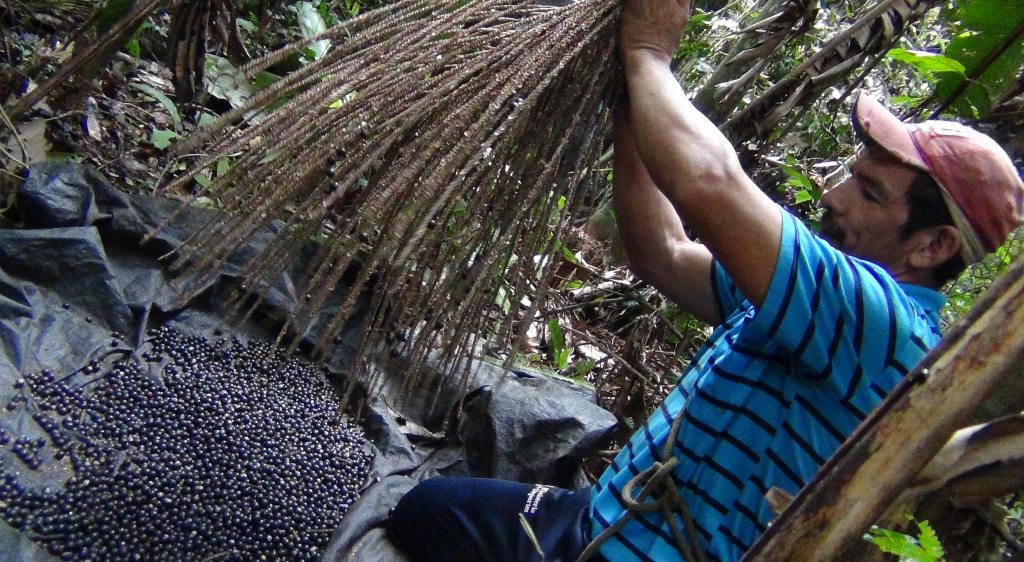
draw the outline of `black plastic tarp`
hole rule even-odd
[[[191,206],[174,218],[161,235],[140,248],[141,238],[178,208],[178,202],[118,192],[98,173],[82,165],[46,163],[34,167],[3,219],[8,228],[0,229],[0,404],[10,400],[15,379],[45,369],[68,374],[119,349],[129,351],[142,346],[147,329],[166,323],[189,334],[211,335],[225,314],[220,305],[240,267],[274,233],[265,231],[231,257],[220,276],[186,302],[158,258],[175,248],[178,242],[209,217],[210,210]],[[362,497],[348,512],[324,553],[323,560],[403,560],[384,537],[381,523],[402,494],[423,478],[438,476],[484,476],[576,488],[585,484],[578,469],[580,460],[594,449],[616,422],[613,416],[596,405],[593,391],[568,381],[522,372],[506,373],[494,364],[472,361],[472,383],[459,415],[451,415],[452,396],[429,409],[411,400],[397,407],[387,384],[380,394],[369,397],[363,423],[377,453]],[[304,293],[302,274],[305,265],[300,260],[272,287],[258,314],[238,329],[240,337],[273,341],[285,315]],[[4,523],[0,523],[0,561],[53,560],[45,551]],[[37,471],[25,471],[30,486],[59,486],[71,473],[64,463],[47,462]],[[36,436],[42,432],[24,411],[10,413],[0,409],[0,428],[12,435]],[[347,329],[334,351],[329,367],[339,373],[356,352],[357,323]],[[18,464],[8,445],[0,450],[6,467]],[[330,300],[311,334],[330,317]],[[401,361],[375,367],[389,372],[402,369]],[[449,420],[447,435],[435,433]],[[340,286],[334,298],[339,299],[347,287]],[[112,343],[112,332],[122,336]]]

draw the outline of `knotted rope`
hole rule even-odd
[[[577,562],[584,562],[593,556],[604,543],[623,528],[639,514],[662,510],[676,544],[676,548],[687,562],[707,562],[699,543],[695,526],[690,512],[671,479],[671,475],[678,462],[673,452],[685,409],[685,405],[674,419],[661,456],[666,462],[656,461],[648,468],[628,481],[623,488],[621,502],[626,508],[626,513],[617,521],[607,528],[590,543],[579,557]],[[685,537],[676,520],[676,513],[681,518],[686,533]],[[657,499],[648,500],[652,493],[660,487],[660,493]],[[641,487],[639,495],[634,499],[633,493],[637,486]]]

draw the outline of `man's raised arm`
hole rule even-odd
[[[711,122],[690,104],[668,66],[686,23],[689,11],[689,0],[626,0],[620,25],[620,52],[627,74],[630,120],[637,150],[653,181],[728,273],[741,293],[757,307],[764,302],[773,276],[781,241],[782,218],[779,209],[743,172],[733,147]]]
[[[714,325],[721,323],[711,288],[711,254],[705,247],[690,240],[675,209],[665,196],[655,185],[642,162],[636,148],[626,107],[617,107],[615,113],[615,149],[613,169],[613,203],[617,223],[633,272],[701,321]]]

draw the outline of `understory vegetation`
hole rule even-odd
[[[854,91],[863,87],[907,119],[958,119],[992,135],[1024,168],[1024,0],[986,0],[877,2],[873,0],[694,0],[695,12],[672,65],[685,90],[734,143],[749,174],[763,190],[815,228],[822,193],[842,180],[857,151],[849,116]],[[226,204],[215,188],[244,159],[240,153],[224,155],[191,177],[190,169],[216,152],[204,146],[175,150],[200,128],[245,105],[285,77],[326,57],[332,42],[316,38],[338,24],[383,4],[377,0],[227,0],[168,2],[119,35],[113,51],[101,51],[35,106],[19,109],[18,102],[48,83],[67,63],[146,2],[142,0],[10,0],[0,8],[0,108],[4,109],[0,140],[0,208],[7,207],[28,166],[47,159],[89,163],[122,188],[217,209]],[[598,186],[570,202],[561,196],[528,211],[555,229],[569,224],[561,240],[553,240],[546,255],[529,255],[525,242],[510,247],[484,293],[492,332],[472,351],[491,360],[549,372],[596,388],[600,403],[622,421],[612,442],[584,465],[589,478],[596,478],[628,437],[678,381],[691,357],[712,332],[629,272],[610,206],[611,158],[607,150],[592,173]],[[1024,231],[1018,230],[999,251],[972,267],[944,290],[950,299],[941,316],[953,324],[1024,251]],[[1001,501],[1005,512],[997,523],[969,527],[979,534],[995,532],[1001,539],[957,555],[957,560],[1021,560],[1024,518],[1019,497]],[[911,535],[879,531],[872,540],[903,560],[939,560],[946,556],[926,521]],[[468,193],[456,198],[439,230],[455,242],[478,205]],[[451,330],[438,317],[387,331],[389,345],[411,333]],[[247,63],[304,39],[308,44],[257,73],[243,72]],[[201,30],[182,25],[184,10],[200,10],[208,25]],[[249,118],[260,120],[298,94],[291,92]],[[344,225],[330,224],[308,237],[323,242]],[[508,317],[523,336],[515,339],[497,328]],[[553,275],[541,277],[519,263],[548,265]],[[281,219],[297,212],[298,204],[287,200],[281,207]],[[369,244],[380,230],[356,234]]]

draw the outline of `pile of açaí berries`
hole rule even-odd
[[[15,381],[13,398],[3,405],[9,414],[23,408],[49,438],[21,438],[12,428],[0,429],[0,443],[11,453],[0,471],[0,517],[64,560],[315,560],[363,485],[371,459],[361,430],[345,419],[337,397],[316,366],[284,355],[264,344],[236,342],[222,349],[201,338],[188,337],[168,327],[149,331],[151,349],[139,359],[127,354],[105,368],[95,360],[72,378],[45,371]],[[63,486],[38,488],[27,484],[33,471],[45,470],[56,462],[74,470]]]

